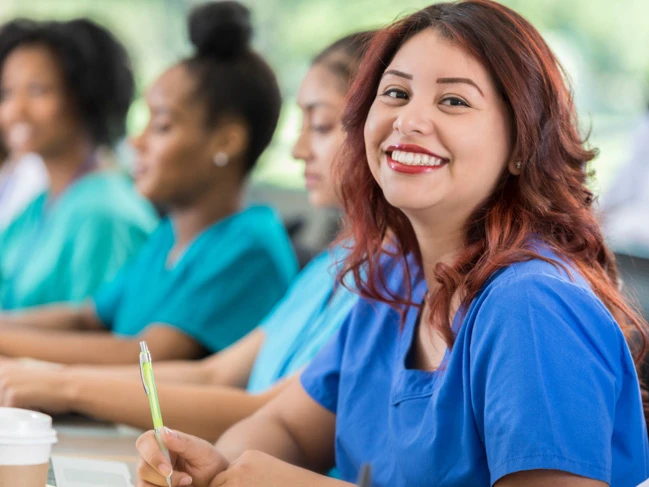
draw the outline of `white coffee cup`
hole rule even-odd
[[[0,407],[0,487],[5,487],[18,485],[26,487],[42,487],[46,484],[49,460],[53,444],[57,441],[56,432],[52,427],[52,418],[46,414],[22,409]]]

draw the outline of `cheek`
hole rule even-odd
[[[334,161],[340,152],[344,141],[344,135],[341,130],[339,133],[331,134],[324,137],[320,140],[314,143],[314,150],[317,156],[318,169],[327,175],[331,172]]]
[[[457,161],[456,170],[475,180],[490,183],[497,180],[502,171],[508,162],[510,149],[510,137],[508,128],[501,118],[493,117],[487,117],[469,126],[462,124],[450,125],[443,138],[447,146]]]

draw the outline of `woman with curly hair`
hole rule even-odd
[[[271,140],[280,115],[281,95],[276,76],[265,60],[251,47],[252,27],[249,9],[236,2],[208,2],[194,9],[189,19],[189,33],[196,52],[167,69],[145,93],[151,116],[143,132],[132,140],[136,155],[134,176],[137,189],[147,199],[166,209],[168,213],[137,255],[126,264],[83,305],[55,304],[0,316],[0,356],[34,358],[53,362],[75,364],[137,364],[141,340],[146,340],[156,360],[196,359],[225,349],[255,328],[283,296],[298,270],[290,239],[278,214],[268,206],[244,204],[244,188],[257,161]],[[83,278],[82,271],[69,278]],[[108,196],[98,192],[97,198]]]
[[[379,32],[361,67],[346,108],[347,152],[340,162],[348,234],[354,243],[345,264],[363,298],[335,336],[292,386],[256,414],[225,432],[215,447],[176,431],[162,437],[175,456],[173,466],[164,459],[150,431],[139,439],[141,486],[164,485],[164,476],[174,466],[174,485],[216,486],[349,485],[317,474],[336,464],[344,482],[354,482],[363,464],[371,464],[375,486],[634,486],[649,477],[649,448],[635,361],[641,358],[646,340],[644,324],[618,293],[615,261],[606,247],[592,212],[586,165],[594,156],[579,135],[573,103],[558,62],[536,29],[513,10],[488,0],[434,4]],[[381,250],[385,237],[394,240],[388,256]],[[396,259],[408,268],[387,266],[386,259]]]
[[[63,22],[14,21],[0,27],[0,129],[11,158],[18,158],[29,153],[36,153],[43,159],[49,178],[49,189],[36,197],[0,235],[0,310],[16,310],[57,302],[80,303],[105,282],[139,249],[155,226],[157,218],[151,205],[135,193],[129,178],[100,157],[99,149],[116,143],[125,133],[125,119],[134,91],[133,77],[128,56],[122,45],[105,29],[85,19]]]

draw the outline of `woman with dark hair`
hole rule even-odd
[[[136,186],[142,195],[168,211],[168,218],[163,220],[139,254],[94,294],[91,302],[81,307],[51,306],[1,318],[0,355],[41,359],[55,362],[100,364],[137,363],[140,340],[146,340],[157,360],[191,359],[222,350],[252,330],[280,299],[297,272],[297,263],[283,224],[274,211],[265,206],[243,207],[244,186],[252,169],[270,141],[278,120],[282,100],[276,78],[268,64],[249,45],[252,30],[248,10],[237,2],[205,3],[192,12],[188,28],[197,53],[171,67],[157,79],[145,96],[152,116],[143,133],[132,141],[137,153],[135,169]]]
[[[592,198],[586,187],[586,164],[593,156],[579,136],[573,102],[555,57],[534,27],[509,8],[487,0],[434,4],[381,31],[372,44],[357,77],[346,109],[347,151],[340,161],[348,234],[354,240],[345,267],[363,296],[336,336],[303,372],[300,383],[291,384],[271,403],[221,436],[217,448],[184,434],[168,431],[162,438],[175,456],[170,466],[149,431],[138,440],[140,486],[164,485],[164,475],[174,466],[174,485],[215,486],[336,485],[340,483],[299,467],[321,472],[336,464],[344,481],[353,482],[365,462],[373,466],[372,486],[542,486],[635,486],[649,476],[649,452],[639,384],[625,335],[641,345],[634,355],[640,360],[646,340],[643,323],[618,294],[615,265],[591,211]],[[410,271],[386,265],[386,258],[396,258]],[[392,236],[393,248],[382,252],[384,238]]]
[[[118,269],[137,252],[155,226],[157,218],[151,205],[135,193],[129,179],[100,155],[100,148],[109,147],[124,135],[126,115],[133,95],[133,80],[129,60],[123,46],[106,30],[85,18],[64,22],[43,22],[17,20],[4,25],[0,30],[0,128],[11,159],[18,160],[29,153],[37,153],[44,162],[50,183],[0,235],[0,309],[17,310],[57,302],[81,303],[102,284],[113,277]]]
[[[227,349],[198,361],[157,362],[155,368],[158,394],[164,410],[165,424],[213,441],[234,423],[250,415],[278,394],[315,355],[340,327],[359,296],[335,282],[336,270],[345,255],[345,248],[336,246],[320,253],[300,272],[285,295],[271,313],[262,320],[259,326]],[[119,367],[36,367],[12,361],[0,362],[0,406],[31,408],[52,413],[77,412],[93,417],[146,429],[152,422],[147,396],[142,391],[138,365]],[[304,161],[309,199],[313,206],[338,208],[340,203],[330,168],[345,139],[341,121],[345,98],[372,33],[355,33],[335,42],[316,57],[298,91],[298,102],[303,114],[303,125],[293,151],[294,158]]]

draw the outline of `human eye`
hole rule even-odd
[[[155,133],[162,134],[169,132],[171,129],[171,123],[170,123],[166,121],[156,121],[151,124],[152,131]]]
[[[466,101],[461,98],[454,96],[450,96],[445,98],[440,101],[440,104],[447,106],[454,107],[470,107],[470,106]]]
[[[34,83],[30,85],[29,86],[29,94],[32,96],[42,96],[48,93],[49,89],[46,85],[39,83]]]
[[[324,134],[328,134],[335,127],[331,124],[315,124],[311,126],[311,130],[316,133],[324,135]]]
[[[0,101],[6,100],[10,98],[12,93],[12,91],[10,88],[2,87],[0,89]]]
[[[384,97],[394,99],[400,99],[407,100],[409,97],[408,93],[403,89],[392,87],[390,87],[382,91],[381,96]]]

